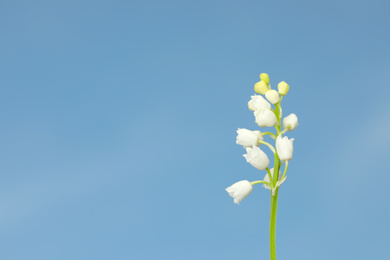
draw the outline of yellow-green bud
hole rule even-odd
[[[280,100],[280,98],[278,92],[275,90],[270,90],[266,92],[265,96],[270,103],[275,104],[279,102]]]
[[[264,81],[260,81],[256,83],[255,83],[254,87],[254,91],[259,94],[263,94],[264,95],[269,89],[267,85]]]
[[[266,83],[268,86],[270,79],[269,81],[269,77],[267,73],[261,73],[260,75],[260,79]]]
[[[284,95],[286,95],[287,94],[289,90],[289,85],[285,82],[283,81],[279,83],[278,86],[278,90],[279,94]]]

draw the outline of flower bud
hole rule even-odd
[[[292,159],[293,153],[293,144],[294,138],[288,139],[288,137],[286,136],[282,138],[279,135],[276,140],[276,148],[278,156],[279,156],[280,160],[284,161],[288,161]]]
[[[283,81],[279,83],[278,86],[278,90],[279,94],[284,95],[286,95],[287,94],[289,90],[289,85],[285,82]]]
[[[269,89],[267,85],[264,81],[260,81],[256,83],[255,83],[254,87],[254,91],[259,94],[263,94],[264,95]]]
[[[248,108],[253,111],[259,110],[263,108],[270,109],[271,107],[271,106],[262,96],[258,95],[253,95],[252,97],[251,95],[251,99],[248,103]]]
[[[234,197],[234,203],[238,204],[252,192],[253,188],[250,182],[246,180],[242,180],[242,181],[237,182],[225,189],[229,194],[233,199]]]
[[[269,160],[267,156],[260,148],[256,146],[252,146],[252,148],[246,148],[247,154],[242,155],[246,158],[246,159],[248,163],[249,163],[256,168],[260,170],[263,170],[267,168],[269,164]]]
[[[290,114],[290,115],[284,118],[283,121],[283,128],[285,129],[289,126],[291,127],[287,130],[290,131],[295,130],[298,125],[298,119],[296,115],[294,114]]]
[[[255,122],[261,127],[269,127],[273,126],[277,123],[277,119],[274,113],[268,109],[259,109],[261,110],[257,110],[254,112],[255,118]]]
[[[259,145],[258,141],[260,140],[261,141],[263,140],[263,136],[262,136],[260,131],[251,131],[247,129],[238,129],[237,131],[236,144],[242,145],[244,148],[251,147],[254,145],[257,146]]]
[[[261,73],[260,75],[260,79],[266,83],[268,85],[270,80],[268,74],[266,73]]]
[[[270,103],[275,104],[279,102],[280,98],[278,92],[275,90],[268,90],[265,95],[265,96]]]

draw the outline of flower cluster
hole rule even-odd
[[[246,149],[246,154],[243,155],[248,163],[260,170],[267,170],[265,177],[261,180],[250,182],[246,180],[240,181],[225,189],[237,204],[250,194],[253,189],[252,186],[256,184],[262,184],[267,189],[271,190],[272,197],[277,192],[281,184],[285,181],[288,163],[292,159],[293,153],[293,138],[290,139],[286,136],[282,136],[288,131],[292,131],[296,129],[298,125],[298,117],[294,114],[290,114],[282,119],[282,113],[281,104],[283,97],[289,92],[289,85],[283,81],[278,84],[278,91],[271,88],[269,77],[267,73],[261,73],[259,82],[255,83],[254,88],[255,92],[262,95],[253,95],[248,103],[248,107],[254,114],[256,124],[261,127],[275,127],[277,133],[256,131],[240,128],[237,131],[236,143],[242,146]],[[268,146],[274,154],[274,167],[269,169],[270,160],[264,151],[260,148],[261,144]],[[275,147],[269,143],[264,141],[264,135],[268,135],[275,140]],[[283,163],[285,164],[283,176],[280,169]],[[274,170],[280,173],[274,176]],[[270,106],[274,104],[274,109]]]

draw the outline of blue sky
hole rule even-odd
[[[265,175],[245,162],[243,148],[235,144],[236,128],[259,129],[247,105],[260,72],[268,72],[274,87],[283,80],[289,83],[290,91],[283,101],[284,114],[298,114],[300,126],[287,136],[295,138],[294,157],[290,164],[287,180],[280,189],[277,225],[277,259],[386,259],[390,254],[388,246],[390,182],[387,166],[390,122],[389,88],[388,77],[390,70],[389,2],[384,1],[129,1],[0,1],[0,8],[0,154],[0,258],[6,260],[45,259],[125,259],[144,260],[268,259],[269,192],[259,186],[238,207],[223,189],[242,179],[257,180]]]

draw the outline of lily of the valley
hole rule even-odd
[[[270,127],[276,124],[277,123],[277,119],[275,115],[271,110],[264,108],[262,109],[256,110],[254,113],[255,118],[255,122],[261,127]]]
[[[293,114],[291,114],[283,119],[283,127],[285,130],[288,126],[289,127],[288,131],[290,131],[295,130],[298,125],[298,119],[296,115],[292,113]]]
[[[234,203],[238,204],[252,192],[253,188],[250,182],[246,180],[242,180],[242,181],[237,182],[225,189],[234,200]]]
[[[252,97],[251,95],[251,99],[248,103],[248,108],[253,111],[256,111],[260,109],[271,109],[271,107],[270,103],[261,96],[259,95],[253,95]]]
[[[236,144],[242,145],[244,148],[251,147],[254,145],[257,146],[259,145],[259,141],[263,141],[263,136],[262,136],[260,131],[253,131],[246,129],[238,129],[237,131]]]
[[[246,154],[243,155],[248,163],[259,170],[268,170],[263,180],[259,179],[251,182],[245,179],[235,183],[226,189],[230,196],[234,199],[234,203],[238,204],[252,192],[254,184],[262,184],[264,188],[269,189],[271,194],[270,213],[270,252],[271,260],[276,260],[276,247],[275,243],[276,229],[276,220],[279,189],[281,185],[287,178],[286,174],[288,169],[289,163],[293,155],[293,140],[282,136],[288,132],[296,129],[298,125],[298,119],[295,114],[291,114],[282,119],[282,102],[289,91],[289,85],[283,81],[278,84],[277,90],[271,88],[270,79],[267,73],[260,73],[260,80],[254,84],[255,95],[251,96],[251,100],[248,103],[248,108],[254,112],[255,120],[256,124],[262,127],[275,127],[276,133],[266,131],[262,132],[238,128],[237,133],[236,143],[243,146],[246,150]],[[269,169],[270,160],[265,153],[259,148],[267,145],[274,155],[274,168]],[[264,140],[268,134],[275,142],[275,146]],[[282,175],[281,168],[285,168]],[[265,96],[256,95],[260,94]]]
[[[276,147],[277,153],[281,161],[288,161],[292,159],[293,153],[293,144],[294,138],[288,139],[288,137],[286,136],[282,138],[283,137],[278,136],[276,139]]]
[[[247,161],[249,163],[256,168],[260,170],[264,170],[268,167],[269,163],[269,160],[266,154],[258,147],[253,145],[250,149],[250,147],[246,148],[247,154],[245,154],[243,155]]]

